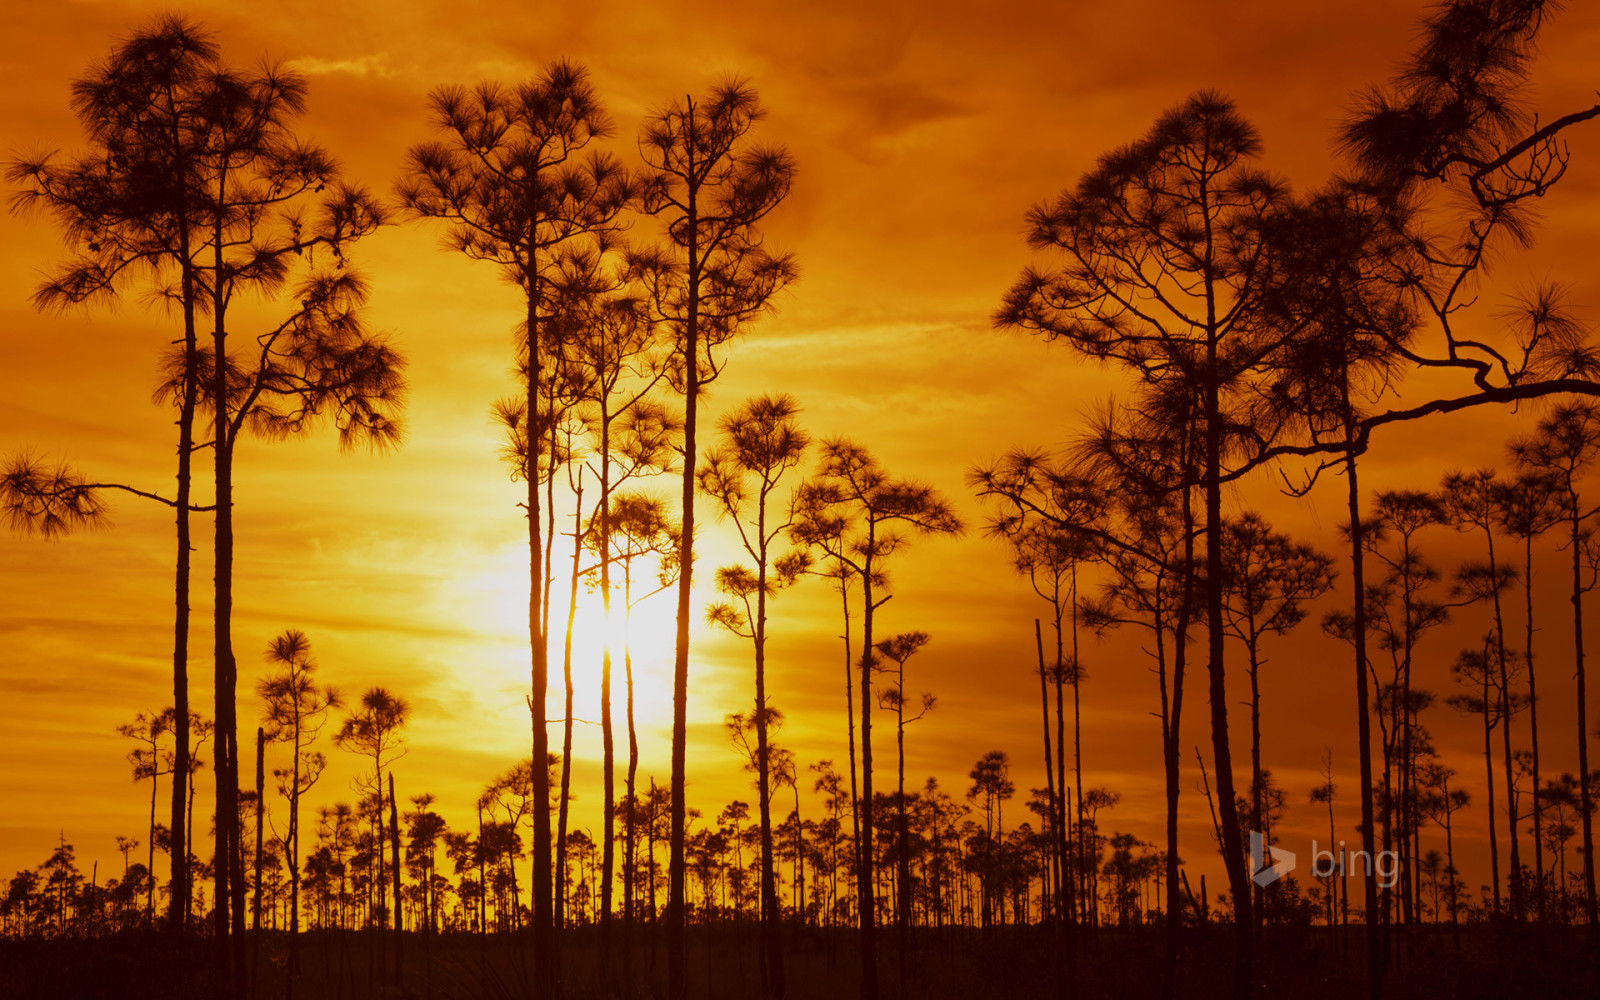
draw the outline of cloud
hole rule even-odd
[[[373,77],[386,78],[391,76],[393,72],[389,65],[389,55],[386,51],[359,57],[343,59],[327,59],[311,56],[301,57],[291,60],[286,64],[289,68],[308,76],[348,75],[360,78]]]

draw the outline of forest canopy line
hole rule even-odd
[[[318,77],[296,63],[241,61],[253,43],[173,12],[133,25],[71,83],[72,150],[8,154],[10,205],[35,241],[62,240],[30,300],[38,330],[121,311],[156,331],[122,380],[150,387],[170,453],[99,467],[0,428],[0,503],[15,546],[104,546],[116,514],[156,511],[173,562],[137,568],[171,612],[127,627],[162,640],[165,678],[119,710],[137,825],[101,845],[59,824],[0,895],[0,952],[30,991],[49,991],[66,954],[140,956],[155,996],[833,996],[979,995],[1001,968],[1014,991],[1158,996],[1411,995],[1423,985],[1494,996],[1512,983],[1575,991],[1600,985],[1600,932],[1585,626],[1600,567],[1594,468],[1600,457],[1600,345],[1560,274],[1508,291],[1497,272],[1530,254],[1567,188],[1598,176],[1582,155],[1600,106],[1539,108],[1536,54],[1562,13],[1545,0],[1447,0],[1430,8],[1395,74],[1333,108],[1337,172],[1307,187],[1277,172],[1248,109],[1216,89],[1171,94],[1161,112],[1025,212],[1012,284],[995,290],[984,345],[1016,333],[1047,345],[1052,372],[1097,371],[1110,397],[1069,392],[1029,422],[1053,447],[991,435],[991,454],[951,454],[934,419],[972,421],[958,398],[919,409],[930,452],[963,471],[962,490],[884,444],[865,404],[907,399],[918,365],[871,370],[871,398],[830,414],[778,378],[751,391],[739,374],[805,296],[812,263],[785,247],[809,179],[752,78],[702,76],[620,126],[587,65],[557,57],[527,77],[435,85],[390,176],[353,178],[307,125]],[[528,713],[520,750],[471,775],[454,749],[436,766],[472,792],[423,783],[418,757],[480,737],[469,708],[349,657],[330,616],[263,625],[254,550],[282,537],[256,514],[288,498],[309,525],[330,483],[398,459],[435,408],[416,344],[465,296],[449,276],[483,271],[498,279],[503,394],[469,402],[500,438],[506,518],[474,526],[505,558],[479,598],[516,626],[515,683],[477,673],[472,701]],[[407,227],[433,240],[440,312],[379,331],[385,235]],[[1457,468],[1414,446],[1418,424],[1447,433],[1492,427],[1494,466]],[[993,605],[963,608],[940,564],[967,537],[981,538]],[[1308,684],[1337,723],[1296,734],[1321,760],[1311,773],[1286,742]],[[37,373],[73,421],[74,348],[63,338]],[[310,475],[299,440],[332,428],[347,469]],[[833,365],[874,366],[842,331],[802,347]],[[1095,741],[1111,725],[1162,765],[1141,773]],[[1022,663],[969,631],[990,609]],[[1005,694],[1006,723],[970,696],[974,676]],[[1321,642],[1338,669],[1312,678],[1303,652]],[[993,746],[959,760],[947,748],[958,730]],[[931,668],[942,647],[960,649],[962,681]],[[75,634],[71,608],[26,626]],[[302,563],[292,570],[320,586],[340,566]],[[366,527],[319,526],[329,541]],[[700,753],[711,730],[726,759]]]

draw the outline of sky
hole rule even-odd
[[[918,540],[897,557],[879,632],[930,631],[907,687],[939,696],[935,711],[908,736],[907,772],[960,796],[981,753],[1007,750],[1019,790],[1043,785],[1031,619],[1046,611],[994,539],[963,475],[1014,447],[1059,448],[1082,434],[1083,418],[1120,390],[1118,376],[989,320],[1008,284],[1031,258],[1021,238],[1024,211],[1074,182],[1103,151],[1138,137],[1159,113],[1204,87],[1227,93],[1263,133],[1265,167],[1305,190],[1340,169],[1328,136],[1352,94],[1385,78],[1412,44],[1420,4],[1381,2],[1034,4],[878,3],[597,3],[526,9],[459,2],[196,4],[181,8],[213,29],[229,62],[284,61],[310,78],[304,133],[328,147],[350,179],[388,196],[408,146],[428,138],[426,95],[440,85],[523,80],[560,56],[587,66],[618,127],[607,148],[634,163],[633,137],[647,110],[735,75],[752,80],[769,112],[760,139],[789,147],[799,167],[793,193],[765,225],[770,245],[796,253],[803,274],[738,344],[705,406],[706,423],[757,392],[792,393],[814,437],[849,435],[896,473],[921,478],[948,496],[969,527],[963,538]],[[395,768],[402,796],[430,791],[449,822],[465,823],[480,788],[528,752],[525,533],[488,405],[511,389],[512,336],[521,298],[490,269],[439,249],[440,230],[417,224],[390,227],[359,244],[353,259],[373,283],[368,319],[410,357],[406,442],[394,454],[341,453],[330,430],[285,443],[248,442],[238,452],[235,647],[240,665],[242,745],[261,708],[251,694],[268,640],[288,627],[309,634],[324,678],[352,696],[379,683],[410,699],[409,753]],[[170,703],[171,531],[166,509],[118,497],[112,526],[54,542],[0,535],[0,872],[40,863],[60,835],[110,868],[115,834],[145,837],[149,785],[133,786],[115,725]],[[0,451],[69,459],[94,478],[170,490],[173,413],[151,403],[153,359],[176,336],[174,322],[131,290],[115,307],[43,316],[28,297],[64,250],[47,219],[0,215]],[[1289,640],[1269,640],[1263,678],[1265,759],[1289,797],[1280,837],[1291,850],[1325,834],[1325,814],[1306,803],[1326,747],[1333,752],[1341,836],[1355,837],[1354,711],[1347,651],[1315,627],[1330,597]],[[0,67],[0,140],[7,157],[81,146],[68,87],[121,36],[166,7],[137,3],[19,3],[0,13],[6,37],[25,40]],[[1135,638],[1084,636],[1083,781],[1121,794],[1104,826],[1159,841],[1162,779],[1154,678]],[[803,760],[845,763],[842,647],[836,598],[813,580],[777,598],[770,626],[772,699],[789,717],[779,738]],[[1498,259],[1471,321],[1493,327],[1495,302],[1534,281],[1565,282],[1579,306],[1600,302],[1590,251],[1600,230],[1600,129],[1574,132],[1570,173],[1543,205],[1538,245]],[[752,698],[748,645],[696,625],[690,677],[689,802],[713,816],[731,798],[754,798],[721,722]],[[1504,440],[1531,427],[1537,407],[1470,413],[1383,433],[1366,464],[1372,488],[1429,488],[1447,468],[1505,467]],[[668,780],[671,598],[642,605],[634,626],[643,780]],[[1578,7],[1551,22],[1528,101],[1548,118],[1592,103],[1600,11]],[[1545,770],[1576,766],[1558,553],[1546,551],[1536,586],[1548,653]],[[599,824],[598,614],[585,606],[576,645],[575,826]],[[1264,511],[1284,530],[1336,552],[1342,485],[1329,482],[1297,500],[1263,476],[1237,487],[1230,504]],[[1472,722],[1440,707],[1426,721],[1475,800],[1455,839],[1466,864],[1485,868],[1481,742]],[[1447,694],[1450,662],[1483,624],[1474,612],[1425,640],[1420,684]],[[202,531],[196,556],[193,689],[209,705],[209,538]],[[1182,840],[1194,868],[1220,872],[1192,764],[1184,777]],[[711,571],[734,557],[727,526],[707,525],[696,582],[696,609],[711,600]],[[330,750],[334,763],[309,801],[351,800],[355,763]],[[1461,538],[1440,527],[1423,544],[1447,570],[1470,553]],[[1247,760],[1243,672],[1230,678],[1236,754]],[[1193,686],[1185,743],[1205,744],[1203,687]],[[879,741],[880,783],[892,776],[893,743]]]

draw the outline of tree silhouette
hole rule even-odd
[[[1446,836],[1446,849],[1444,873],[1447,877],[1449,911],[1452,928],[1458,930],[1459,872],[1454,862],[1452,816],[1470,804],[1470,796],[1466,790],[1450,787],[1450,780],[1456,773],[1442,764],[1434,763],[1426,766],[1418,779],[1423,791],[1422,808],[1428,817],[1444,829]]]
[[[677,526],[670,522],[664,502],[641,493],[633,492],[614,495],[608,512],[612,556],[622,569],[623,629],[628,757],[623,804],[624,842],[623,958],[625,980],[632,982],[632,938],[636,893],[638,822],[642,812],[637,791],[639,752],[636,725],[631,623],[633,610],[638,603],[673,586],[679,566],[676,548],[680,539]],[[649,555],[658,557],[657,587],[642,594],[634,594],[634,561]]]
[[[175,774],[175,755],[170,751],[164,751],[162,744],[163,738],[175,732],[175,713],[171,708],[155,713],[138,713],[132,722],[118,725],[116,729],[119,735],[134,741],[139,745],[127,754],[128,762],[132,765],[134,782],[148,779],[152,782],[146,869],[149,874],[145,916],[148,921],[154,920],[154,891],[155,885],[153,860],[156,843],[156,814],[157,792],[160,776]]]
[[[364,776],[357,779],[356,789],[369,792],[372,803],[372,847],[374,859],[369,898],[374,900],[372,928],[378,951],[374,968],[384,968],[380,929],[386,925],[383,806],[384,776],[391,764],[406,752],[402,730],[409,718],[410,704],[381,687],[375,686],[364,692],[358,706],[352,706],[334,736],[334,744],[342,750],[372,760],[371,778]],[[400,915],[395,913],[395,927],[400,927]]]
[[[1333,777],[1333,759],[1331,749],[1325,748],[1322,763],[1323,782],[1311,789],[1310,800],[1313,804],[1325,804],[1327,808],[1329,845],[1331,849],[1338,844],[1334,814],[1334,804],[1337,793],[1337,785]],[[1336,925],[1336,911],[1342,896],[1346,921],[1348,914],[1348,890],[1341,891],[1346,876],[1341,866],[1327,877],[1327,924],[1331,931]]]
[[[1470,473],[1456,471],[1447,473],[1441,484],[1441,497],[1448,520],[1459,530],[1477,530],[1483,532],[1488,563],[1478,568],[1512,581],[1517,571],[1510,565],[1496,562],[1494,547],[1495,526],[1500,517],[1499,499],[1503,490],[1493,470],[1483,469]],[[1521,920],[1526,912],[1516,807],[1512,793],[1512,753],[1508,706],[1503,704],[1499,710],[1508,723],[1502,730],[1504,772],[1507,791],[1510,907],[1513,919]],[[1486,589],[1493,611],[1496,658],[1500,675],[1498,686],[1503,699],[1511,697],[1505,628],[1501,597],[1504,588],[1495,580]]]
[[[997,908],[1002,920],[1004,913],[1003,900],[995,900],[1005,864],[1003,839],[999,835],[1003,830],[1003,803],[1015,793],[1015,786],[1009,777],[1009,757],[1003,750],[986,752],[970,770],[969,777],[973,783],[967,794],[967,799],[980,804],[984,818],[983,837],[979,845],[980,854],[975,860],[979,866],[982,895],[982,924],[987,929]]]
[[[1530,758],[1533,835],[1536,880],[1534,889],[1536,913],[1541,920],[1546,916],[1547,894],[1544,883],[1543,810],[1540,805],[1541,787],[1540,749],[1538,726],[1538,700],[1534,652],[1535,610],[1533,595],[1533,540],[1559,524],[1562,518],[1557,477],[1537,472],[1528,472],[1502,484],[1496,495],[1497,524],[1505,534],[1523,543],[1523,564],[1520,572],[1525,600],[1525,632],[1522,656],[1528,675],[1528,702],[1531,754]]]
[[[1017,570],[1027,574],[1033,590],[1051,605],[1051,620],[1055,642],[1055,664],[1047,670],[1040,652],[1041,686],[1047,672],[1053,680],[1056,694],[1055,775],[1047,775],[1047,789],[1055,808],[1051,825],[1054,831],[1061,918],[1073,922],[1077,905],[1076,864],[1067,865],[1068,831],[1075,825],[1067,822],[1065,802],[1067,798],[1065,728],[1063,713],[1063,687],[1070,682],[1073,692],[1073,750],[1076,793],[1081,808],[1083,796],[1081,741],[1081,681],[1085,678],[1078,647],[1079,596],[1078,565],[1093,555],[1093,545],[1082,534],[1067,530],[1049,522],[1023,522],[1004,522],[994,525],[1002,534],[1010,533]],[[1066,654],[1064,620],[1070,618],[1071,655]],[[1046,717],[1046,767],[1050,767],[1048,713]]]
[[[584,541],[599,554],[596,572],[608,637],[602,648],[601,713],[605,804],[599,906],[603,966],[608,968],[612,911],[616,809],[612,715],[612,566],[615,559],[612,496],[632,478],[669,468],[673,440],[682,427],[650,395],[665,375],[660,340],[641,299],[617,275],[607,272],[599,254],[567,254],[557,276],[557,303],[554,327],[560,330],[567,352],[566,365],[576,368],[574,400],[589,409],[586,422],[594,443],[592,471],[600,486]],[[565,732],[571,733],[571,687]],[[565,762],[571,757],[570,738],[563,751]],[[563,768],[563,789],[568,770]]]
[[[1195,95],[1160,117],[1145,137],[1106,156],[1074,188],[1028,214],[1029,242],[1032,249],[1059,251],[1064,264],[1051,272],[1028,270],[1009,291],[994,318],[997,326],[1030,329],[1049,339],[1061,339],[1086,356],[1123,365],[1133,377],[1145,411],[1179,402],[1202,445],[1194,463],[1202,498],[1206,547],[1204,604],[1207,626],[1213,754],[1223,819],[1226,865],[1236,909],[1236,990],[1242,995],[1250,978],[1252,930],[1249,878],[1238,833],[1227,718],[1222,571],[1222,492],[1224,461],[1240,428],[1235,399],[1275,349],[1285,333],[1256,321],[1258,295],[1267,262],[1268,244],[1261,237],[1269,217],[1288,197],[1280,184],[1251,165],[1261,150],[1258,134],[1227,99],[1210,92]]]
[[[289,823],[282,843],[289,874],[290,903],[285,981],[285,999],[292,1000],[298,966],[298,943],[300,916],[300,800],[317,783],[326,767],[326,757],[312,748],[326,722],[330,711],[342,705],[337,689],[316,685],[316,664],[312,657],[309,638],[299,630],[286,630],[270,642],[265,657],[278,671],[258,680],[256,691],[264,704],[265,738],[290,745],[291,766],[273,770],[279,793],[289,801]]]
[[[912,916],[913,898],[910,869],[911,839],[905,782],[905,726],[922,718],[933,709],[936,700],[932,694],[923,692],[915,715],[907,716],[907,696],[905,690],[905,665],[931,638],[926,632],[908,632],[892,636],[877,643],[876,651],[893,664],[895,673],[893,684],[880,690],[879,706],[895,713],[897,750],[896,810],[897,814],[896,877],[896,921],[899,938],[898,947],[900,980],[902,991],[909,985],[909,934]]]
[[[73,107],[88,136],[90,151],[64,161],[55,155],[7,163],[7,180],[27,186],[12,202],[17,207],[49,211],[62,227],[74,256],[42,284],[34,299],[38,307],[55,310],[108,297],[145,271],[158,297],[175,302],[182,316],[184,377],[178,416],[176,492],[172,503],[176,531],[174,649],[175,769],[189,772],[187,668],[189,621],[191,479],[198,380],[195,367],[198,345],[197,320],[204,307],[193,254],[204,241],[205,200],[198,191],[199,163],[208,130],[202,80],[216,68],[218,49],[212,35],[182,16],[164,15],[139,28],[73,86]],[[174,870],[169,927],[183,931],[191,901],[182,783],[174,783],[171,807]],[[48,485],[59,505],[44,508],[41,529],[48,535],[84,519],[93,497],[57,475]]]
[[[1583,595],[1596,585],[1598,557],[1586,513],[1582,510],[1578,482],[1600,455],[1600,411],[1588,403],[1569,403],[1556,406],[1538,425],[1534,435],[1512,442],[1510,452],[1520,471],[1551,474],[1557,486],[1561,512],[1566,523],[1571,562],[1571,602],[1573,610],[1573,633],[1576,691],[1577,748],[1580,774],[1589,775],[1587,695],[1583,618]],[[1578,783],[1584,857],[1584,907],[1591,946],[1600,949],[1600,926],[1596,926],[1597,909],[1593,855],[1593,807],[1588,781]]]
[[[443,221],[449,225],[445,246],[472,259],[494,262],[524,294],[525,320],[519,351],[526,364],[525,442],[536,438],[545,379],[544,328],[550,304],[549,272],[559,250],[571,240],[606,247],[619,227],[618,217],[632,193],[627,174],[615,160],[598,152],[582,155],[593,140],[611,135],[613,127],[583,67],[561,60],[546,67],[537,77],[512,89],[484,83],[471,91],[442,87],[431,94],[432,126],[444,139],[412,147],[397,193],[408,214]],[[546,771],[535,767],[533,879],[534,955],[539,996],[551,995],[559,982],[559,952],[553,930],[552,844]],[[548,685],[547,625],[541,618],[544,567],[538,475],[525,474],[530,556],[530,622],[532,759],[544,760],[550,751],[544,703]]]
[[[861,820],[857,843],[857,899],[861,944],[861,990],[864,1000],[875,1000],[878,992],[873,846],[874,842],[871,724],[871,678],[877,663],[873,633],[875,611],[891,597],[885,563],[907,540],[905,533],[957,535],[964,529],[947,501],[933,488],[910,479],[893,479],[863,447],[843,438],[824,440],[818,470],[795,494],[796,516],[790,535],[799,543],[817,548],[841,566],[847,566],[862,583],[862,629],[859,683],[861,750]]]
[[[703,390],[722,369],[717,353],[753,318],[768,308],[773,295],[798,275],[794,258],[766,251],[758,225],[789,193],[795,165],[785,149],[754,146],[748,135],[765,114],[755,89],[740,79],[716,85],[699,102],[687,97],[649,113],[637,141],[646,167],[639,201],[645,211],[665,218],[666,244],[630,251],[629,269],[645,288],[652,311],[674,338],[672,387],[683,394],[685,404],[674,685],[668,993],[671,1000],[684,1000],[688,990],[685,942],[685,759],[687,686],[697,457],[698,403]]]
[[[774,874],[771,759],[769,755],[767,677],[768,599],[781,589],[793,584],[810,564],[804,549],[774,559],[771,548],[793,525],[792,503],[781,513],[773,508],[782,478],[801,464],[810,439],[798,424],[799,405],[791,396],[755,396],[720,420],[723,441],[706,456],[698,472],[699,489],[715,502],[719,519],[731,520],[754,569],[742,563],[720,567],[716,575],[717,591],[731,599],[711,605],[707,613],[709,622],[753,642],[756,699],[751,714],[756,734],[756,764],[761,845],[761,875],[763,947],[763,996],[781,997],[785,994],[781,926]]]
[[[1501,910],[1498,853],[1496,831],[1495,795],[1492,734],[1496,726],[1510,726],[1510,714],[1523,706],[1520,699],[1502,689],[1492,633],[1485,633],[1480,647],[1463,649],[1451,669],[1460,683],[1475,693],[1453,695],[1446,699],[1449,705],[1464,714],[1481,716],[1484,721],[1484,751],[1492,892],[1495,913]],[[1505,793],[1508,803],[1508,812],[1514,814],[1513,789],[1507,786]]]
[[[1285,635],[1303,621],[1307,613],[1304,605],[1328,592],[1333,584],[1332,559],[1282,533],[1274,532],[1259,513],[1247,512],[1223,525],[1223,574],[1224,612],[1228,634],[1245,645],[1250,686],[1251,754],[1250,828],[1268,834],[1263,806],[1264,780],[1261,749],[1260,669],[1264,662],[1260,648],[1262,638],[1268,634]],[[1256,885],[1255,904],[1264,905],[1262,889]],[[1264,921],[1264,913],[1256,914],[1257,923]]]

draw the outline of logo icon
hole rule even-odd
[[[1263,835],[1258,831],[1250,831],[1250,854],[1252,869],[1252,879],[1258,886],[1266,887],[1289,873],[1295,868],[1296,858],[1294,853],[1265,843]]]

